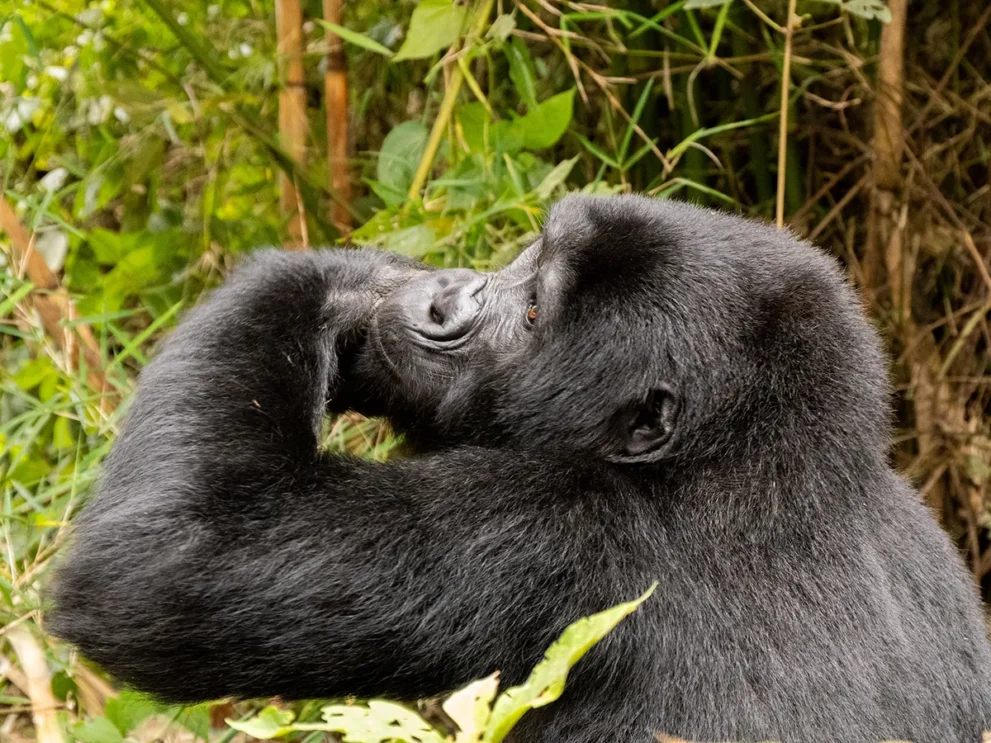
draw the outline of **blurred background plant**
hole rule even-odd
[[[249,712],[249,704],[167,708],[114,686],[43,631],[43,586],[68,524],[91,487],[118,426],[135,376],[179,314],[248,250],[270,243],[300,249],[345,241],[378,245],[438,264],[495,268],[509,260],[538,231],[545,207],[565,192],[646,192],[775,221],[818,243],[845,263],[892,352],[896,433],[891,454],[953,535],[986,596],[991,588],[991,522],[985,489],[991,472],[989,342],[991,222],[991,6],[978,0],[918,0],[906,14],[906,0],[641,0],[608,3],[549,0],[396,0],[279,0],[7,0],[0,8],[0,478],[3,496],[0,541],[0,738],[18,741],[231,740],[222,718]],[[327,443],[365,456],[385,458],[396,443],[385,423],[346,416],[328,423]],[[314,719],[317,705],[297,705],[298,720]]]

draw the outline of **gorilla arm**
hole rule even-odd
[[[120,678],[169,700],[192,701],[233,695],[301,697],[386,694],[411,697],[436,693],[501,667],[511,673],[529,667],[556,632],[581,610],[559,590],[574,587],[578,572],[575,540],[559,527],[566,520],[539,475],[520,476],[521,457],[491,450],[462,451],[385,465],[318,453],[317,432],[328,398],[336,389],[339,350],[351,343],[379,297],[413,267],[384,252],[336,250],[304,254],[259,253],[185,320],[144,372],[125,427],[107,461],[100,494],[78,519],[74,546],[56,578],[51,628]]]

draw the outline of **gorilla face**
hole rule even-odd
[[[760,446],[826,419],[862,428],[857,405],[884,420],[884,373],[875,339],[865,329],[834,262],[782,231],[682,204],[635,197],[600,199],[573,197],[560,202],[551,210],[542,235],[507,268],[489,275],[464,269],[423,271],[381,303],[351,374],[358,388],[385,407],[370,412],[387,415],[423,451],[458,444],[569,449],[618,463],[657,462],[681,454],[727,453],[727,446],[748,447],[747,439],[761,436]],[[876,426],[868,426],[862,435],[884,437]]]

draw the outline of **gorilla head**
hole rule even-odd
[[[817,442],[880,452],[884,444],[885,384],[878,344],[834,262],[782,231],[687,205],[638,197],[598,198],[570,197],[553,207],[541,236],[510,265],[497,273],[483,274],[464,269],[425,271],[385,300],[376,313],[353,375],[367,396],[423,449],[469,442],[533,449],[573,449],[617,463],[671,462],[717,454],[721,458],[815,437]]]

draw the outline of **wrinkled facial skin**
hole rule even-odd
[[[822,418],[859,430],[871,446],[884,435],[882,428],[863,428],[864,409],[885,418],[884,368],[879,348],[834,261],[782,230],[684,204],[632,197],[569,197],[553,206],[540,237],[507,268],[488,274],[462,269],[421,271],[380,303],[348,372],[362,413],[387,416],[423,451],[463,444],[569,449],[614,462],[658,462],[687,451],[697,458],[709,452],[724,456],[727,447],[764,446]]]
[[[399,428],[414,436],[426,449],[441,444],[445,438],[456,439],[459,420],[443,414],[446,408],[457,404],[460,419],[473,417],[472,412],[484,406],[483,400],[492,401],[493,387],[504,369],[526,353],[542,315],[538,300],[538,260],[542,243],[538,239],[510,265],[497,272],[482,273],[466,269],[432,269],[418,274],[378,305],[353,373],[359,394],[367,392],[366,412],[388,415]]]

